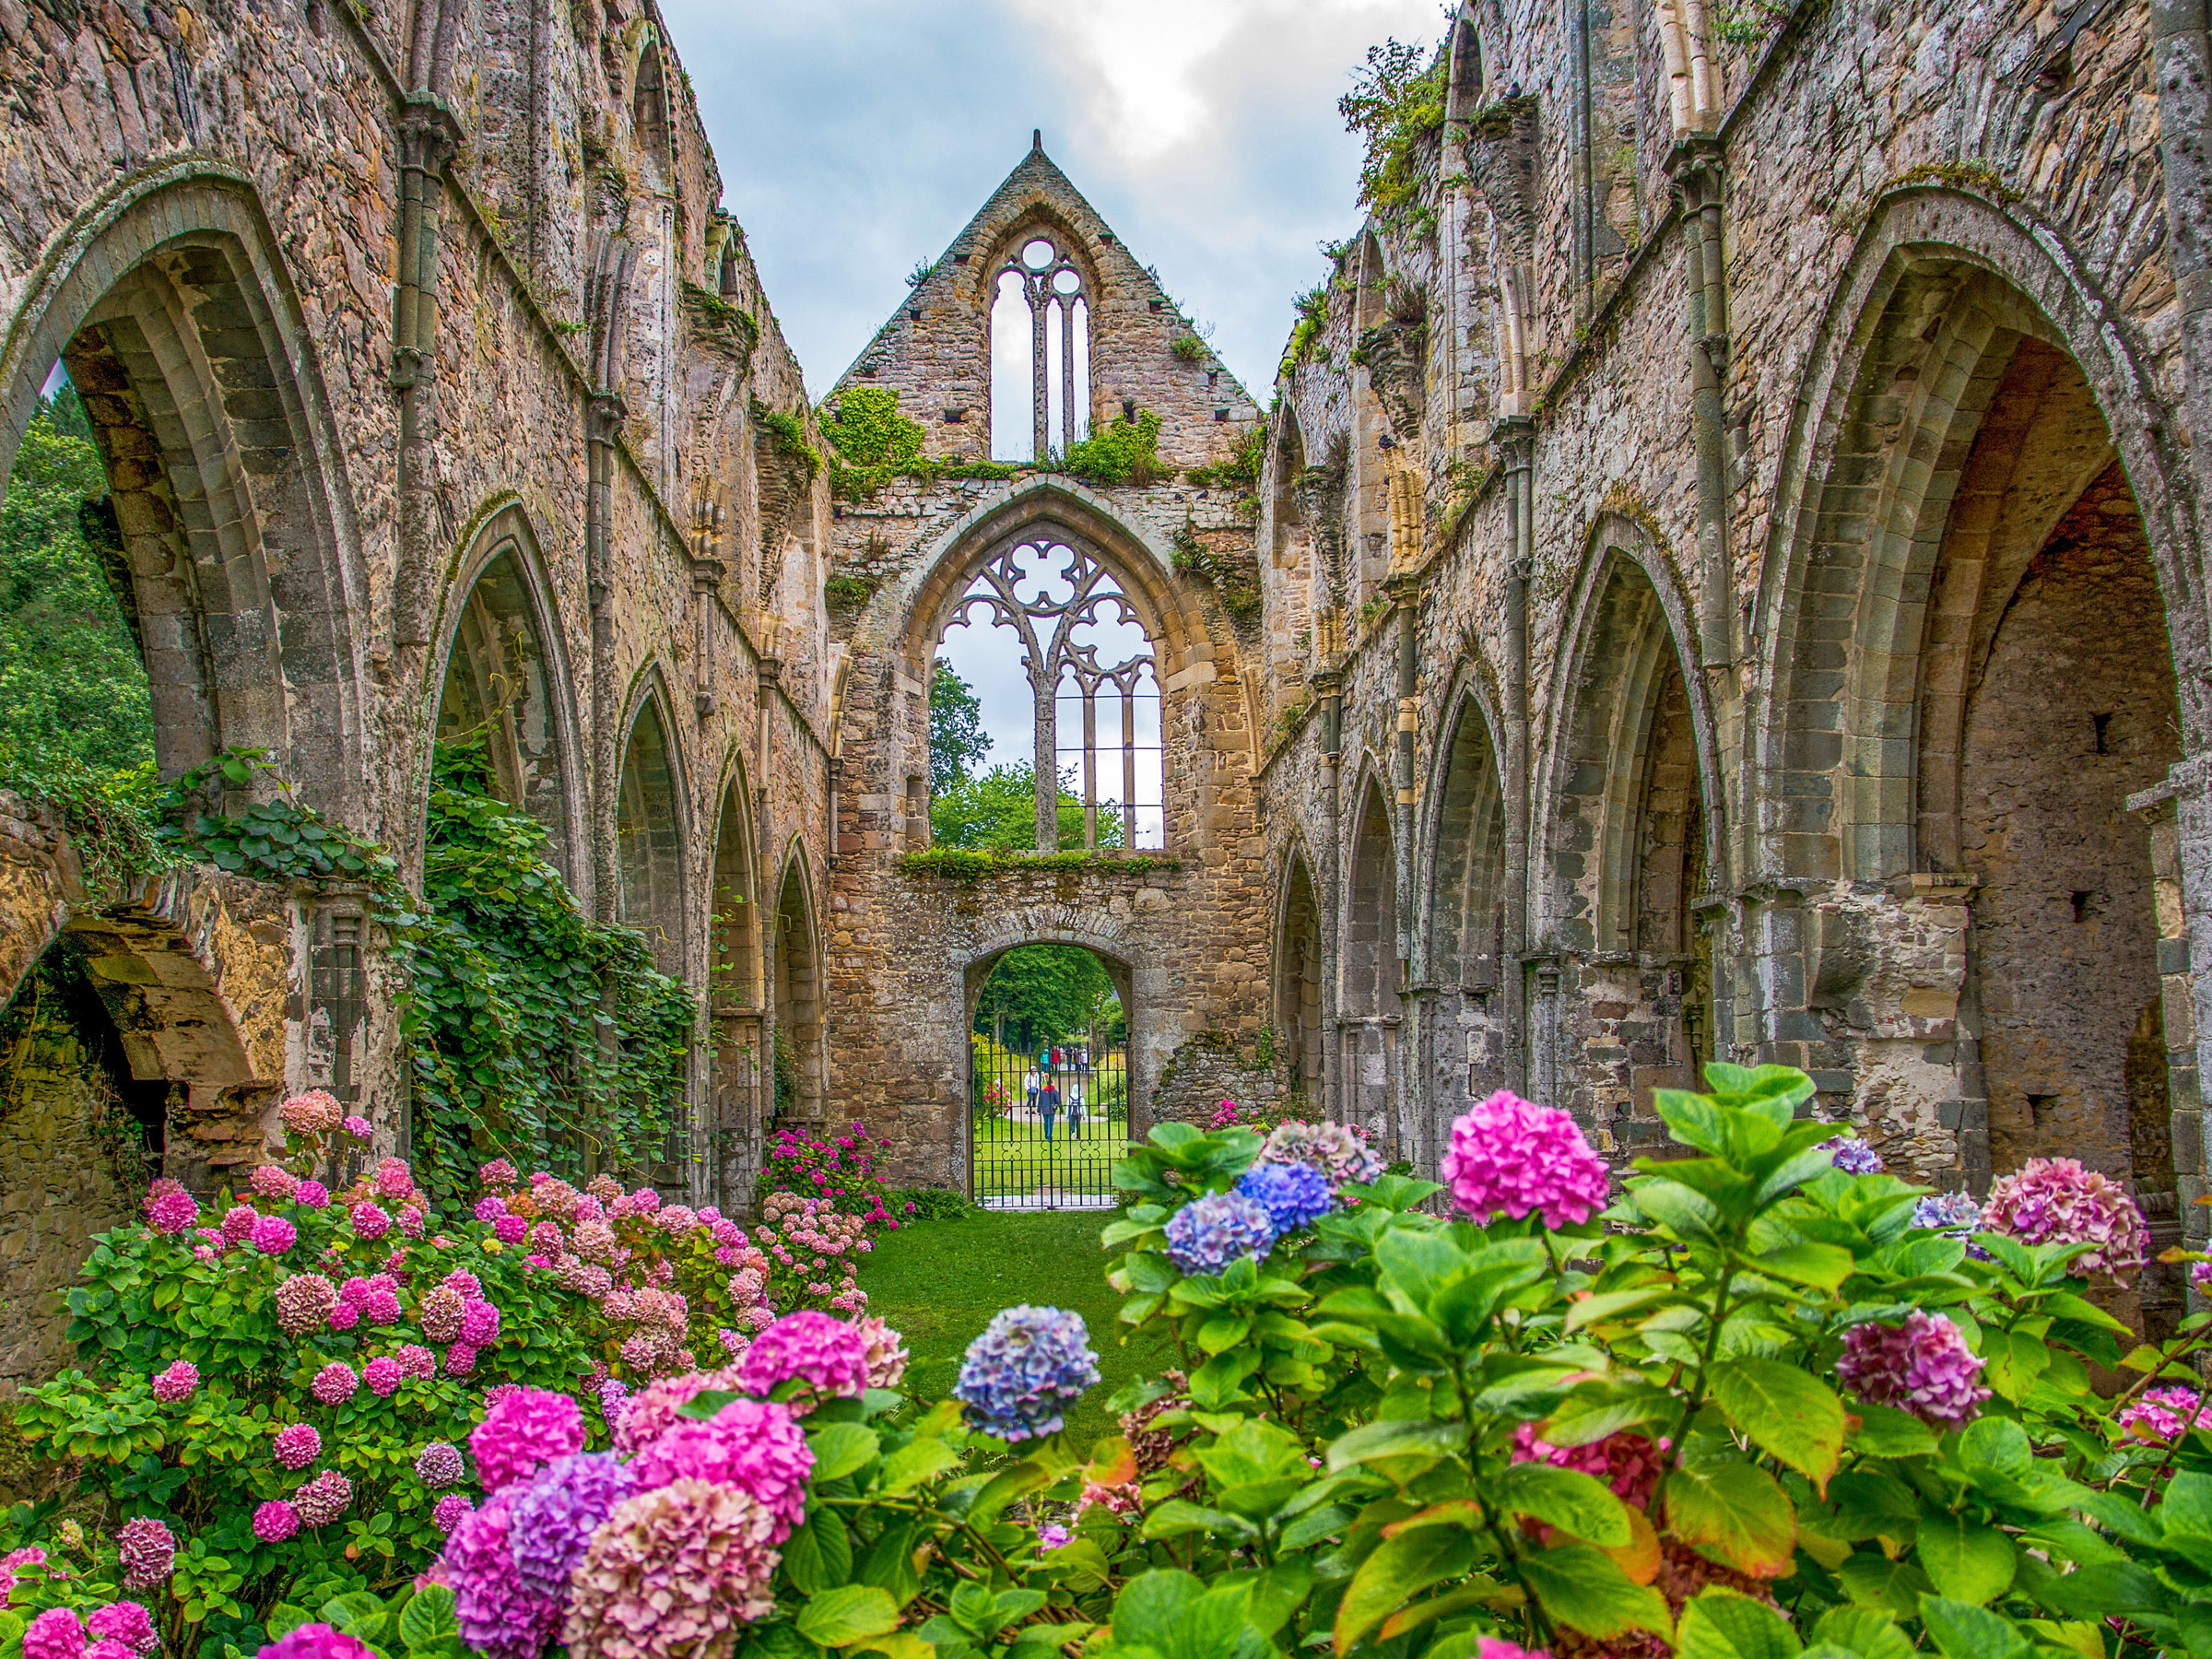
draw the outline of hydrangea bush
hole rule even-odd
[[[1661,1091],[1656,1106],[1683,1154],[1611,1179],[1568,1114],[1500,1095],[1455,1124],[1441,1184],[1382,1172],[1359,1139],[1323,1125],[1160,1125],[1116,1168],[1130,1204],[1105,1231],[1123,1329],[1165,1335],[1181,1363],[1119,1395],[1120,1432],[1087,1448],[1068,1443],[1066,1408],[1097,1382],[1096,1335],[1065,1309],[1008,1308],[973,1340],[950,1400],[908,1396],[903,1347],[880,1321],[800,1309],[740,1339],[736,1358],[624,1386],[503,1385],[404,1471],[352,1476],[349,1514],[436,1502],[451,1533],[419,1578],[278,1610],[274,1659],[453,1658],[691,1659],[1255,1659],[1326,1651],[1335,1659],[2088,1659],[2212,1652],[2212,1432],[2195,1379],[2206,1315],[2157,1345],[2138,1343],[2094,1298],[2143,1265],[2141,1217],[2104,1177],[2058,1160],[2028,1172],[1979,1212],[1877,1171],[1801,1111],[1813,1087],[1800,1072],[1710,1066],[1710,1094]],[[89,1652],[89,1614],[124,1600],[113,1575],[62,1599],[88,1640],[47,1652]],[[183,1555],[139,1532],[134,1571],[182,1580]],[[270,1477],[305,1535],[334,1503]],[[250,1220],[226,1259],[256,1260]]]
[[[844,1134],[817,1137],[787,1129],[778,1130],[771,1138],[759,1182],[763,1204],[783,1195],[819,1200],[839,1214],[854,1217],[872,1226],[898,1226],[897,1207],[877,1165],[890,1142],[870,1135],[865,1125],[855,1121]]]

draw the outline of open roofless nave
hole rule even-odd
[[[2212,287],[2205,0],[1467,0],[1371,133],[1368,218],[1306,297],[1273,388],[1245,389],[1039,143],[1009,172],[817,406],[808,403],[653,0],[0,0],[1,472],[60,367],[80,397],[107,489],[87,516],[150,687],[153,756],[185,829],[139,863],[81,794],[0,794],[0,1371],[41,1376],[65,1352],[45,1304],[153,1170],[206,1194],[281,1144],[280,1099],[321,1087],[372,1122],[378,1153],[519,1137],[565,1168],[643,1167],[666,1193],[743,1211],[776,1129],[865,1122],[909,1184],[969,1185],[975,1010],[994,963],[1024,945],[1079,945],[1101,961],[1126,1021],[1125,1130],[1295,1096],[1427,1172],[1468,1100],[1504,1088],[1566,1107],[1619,1163],[1658,1141],[1653,1090],[1691,1085],[1709,1059],[1795,1064],[1896,1171],[1971,1192],[2036,1154],[2072,1154],[2131,1188],[2163,1244],[2206,1236],[2200,1086],[2212,920],[2206,515],[2212,509]],[[475,956],[453,956],[454,803],[491,799],[576,898],[583,1035],[559,1053],[434,1047],[431,980],[465,997],[506,894],[470,894]],[[932,847],[931,687],[948,629],[1012,630],[1033,693],[1033,852]],[[2139,1311],[2171,1320],[2184,1288],[2154,1266]]]

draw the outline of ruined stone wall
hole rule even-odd
[[[2201,747],[2201,451],[2176,438],[2209,371],[2185,355],[2171,252],[2176,206],[2160,170],[2161,124],[2204,118],[2155,76],[2150,6],[2120,4],[2068,25],[2033,5],[1833,4],[1799,6],[1751,41],[1684,39],[1680,7],[1463,6],[1446,42],[1453,77],[1417,211],[1368,225],[1330,273],[1328,324],[1280,385],[1257,535],[1269,616],[1313,607],[1254,700],[1288,716],[1259,774],[1270,880],[1305,864],[1321,897],[1331,1100],[1344,1112],[1371,1087],[1348,988],[1371,976],[1352,865],[1367,780],[1390,798],[1402,1012],[1382,1111],[1406,1146],[1430,1147],[1469,1097],[1505,1083],[1570,1106],[1622,1151],[1652,1140],[1651,1090],[1688,1079],[1700,1055],[1811,1068],[1824,1111],[1869,1129],[1898,1166],[1940,1184],[1979,1185],[2030,1150],[2065,1151],[2135,1179],[2154,1213],[2202,1189],[2194,1055],[2145,1010],[2196,995],[2185,943],[2204,908],[2198,784],[2181,786],[2161,924],[2148,837],[2125,801]],[[1477,764],[1499,797],[1496,982],[1446,941],[1438,899]],[[1999,1124],[2032,1091],[2089,1115],[2029,1147]],[[2090,752],[2090,712],[2164,735],[2106,759]],[[1394,313],[1422,318],[1416,384],[1376,332]],[[2065,1086],[2030,1089],[2007,1044],[2065,1058]],[[2041,606],[2065,646],[1991,654]],[[1407,628],[1417,667],[1411,701],[1401,703],[1396,665]],[[2134,514],[2145,556],[2128,569],[2115,541]],[[2077,587],[2030,565],[2046,545]],[[1488,743],[1453,746],[1468,717]]]
[[[0,7],[0,76],[14,112],[0,146],[11,183],[0,218],[4,464],[57,356],[84,387],[108,461],[142,617],[164,770],[174,773],[224,745],[265,747],[308,802],[416,861],[430,746],[454,631],[477,575],[502,551],[524,572],[532,629],[554,663],[562,864],[585,905],[622,920],[612,874],[616,787],[638,711],[652,703],[673,747],[683,973],[705,986],[718,842],[749,841],[747,869],[766,884],[795,860],[818,892],[828,850],[830,653],[821,596],[828,497],[800,451],[814,429],[797,363],[782,339],[721,188],[680,62],[653,6],[632,0],[583,9],[419,5],[179,7]],[[335,1044],[316,952],[366,950],[367,1027],[347,1048],[348,1093],[390,1132],[405,1107],[387,984],[359,912],[334,936],[320,901],[298,904],[265,964],[265,990],[295,1017],[293,1041],[256,1079],[275,1089],[326,1079]],[[702,1018],[693,1128],[758,1141],[760,1096],[714,1089]],[[685,1179],[703,1194],[724,1180],[700,1156]],[[800,439],[776,437],[764,414],[795,418]]]

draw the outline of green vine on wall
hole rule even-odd
[[[1269,433],[1265,424],[1253,424],[1238,440],[1226,455],[1211,465],[1187,470],[1184,476],[1189,484],[1201,488],[1239,488],[1248,490],[1257,486],[1265,460]]]
[[[1427,143],[1444,126],[1447,58],[1441,51],[1432,53],[1418,42],[1400,42],[1394,38],[1369,49],[1364,68],[1354,72],[1355,87],[1339,99],[1338,111],[1348,131],[1365,139],[1359,200],[1387,226],[1396,226],[1417,215],[1420,207],[1421,161]]]
[[[160,874],[177,862],[174,853],[159,840],[144,802],[151,782],[143,770],[105,777],[74,755],[40,749],[20,750],[0,744],[0,787],[59,809],[88,892],[109,893],[139,877]]]
[[[782,453],[803,465],[806,482],[810,483],[822,468],[821,455],[809,442],[803,423],[791,414],[774,409],[756,399],[751,403],[751,414],[756,424],[770,433]]]
[[[1157,412],[1139,409],[1134,421],[1120,416],[1088,438],[1070,445],[1062,460],[1061,470],[1092,483],[1105,485],[1132,484],[1147,485],[1159,480],[1159,470],[1157,448],[1162,419]]]

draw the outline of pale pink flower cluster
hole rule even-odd
[[[346,1114],[342,1103],[327,1091],[316,1089],[288,1098],[278,1107],[279,1116],[289,1133],[305,1137],[319,1136],[337,1130],[342,1126]]]
[[[594,1535],[590,1547],[572,1574],[572,1599],[560,1634],[572,1659],[670,1659],[673,1655],[726,1653],[735,1625],[764,1617],[773,1610],[772,1581],[780,1558],[768,1540],[773,1521],[757,1500],[737,1488],[686,1479],[627,1499]]]
[[[866,1295],[857,1288],[857,1257],[872,1249],[862,1218],[840,1213],[830,1201],[781,1193],[770,1194],[763,1206],[763,1223],[753,1239],[775,1268],[796,1278],[806,1295],[826,1300],[839,1311],[856,1313],[866,1306]]]
[[[2128,1282],[2145,1263],[2147,1230],[2139,1207],[2121,1184],[2100,1172],[2087,1170],[2077,1159],[2030,1159],[2017,1171],[1994,1181],[1980,1215],[1983,1230],[2009,1234],[2031,1244],[2090,1242],[2094,1247],[2073,1258],[2072,1268],[2085,1276],[2105,1275],[2120,1285]]]

